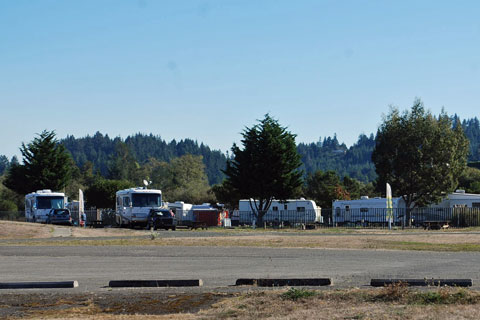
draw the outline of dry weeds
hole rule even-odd
[[[468,291],[461,289],[430,289],[426,291],[411,291],[403,287],[399,288],[311,291],[316,294],[297,299],[285,299],[286,290],[256,291],[232,294],[206,293],[191,295],[186,294],[161,297],[161,294],[143,295],[139,297],[133,293],[129,296],[124,294],[120,295],[75,297],[70,300],[64,298],[62,302],[55,303],[48,306],[39,306],[38,297],[22,296],[26,299],[34,300],[16,307],[16,313],[2,314],[8,319],[28,318],[59,319],[189,319],[356,319],[477,319],[480,308],[480,294],[475,291]],[[420,297],[435,296],[443,297],[443,300],[427,301]]]

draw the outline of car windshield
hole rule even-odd
[[[42,196],[44,197],[37,197],[37,209],[62,209],[64,206],[64,197],[58,196],[52,197],[48,197]]]
[[[132,197],[132,206],[135,207],[159,207],[161,203],[161,195],[159,194],[133,194]]]
[[[156,210],[155,215],[160,216],[162,216],[167,217],[171,215],[169,211],[167,210],[159,210],[161,211],[157,211]]]

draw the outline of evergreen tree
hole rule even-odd
[[[232,148],[233,159],[227,161],[227,166],[224,172],[227,177],[223,185],[231,190],[231,193],[236,194],[245,199],[250,199],[250,204],[259,225],[263,223],[263,217],[269,208],[273,199],[284,200],[297,195],[302,184],[302,172],[298,170],[302,163],[296,149],[295,140],[295,135],[288,131],[267,114],[258,124],[244,130],[242,139],[243,149],[234,144]]]
[[[57,143],[54,131],[45,131],[40,134],[33,141],[26,145],[22,143],[21,151],[23,158],[23,164],[12,164],[7,174],[4,184],[9,188],[20,194],[24,194],[42,189],[62,190],[71,179],[72,167],[72,162],[70,156],[66,151],[64,146]]]

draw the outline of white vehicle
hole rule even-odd
[[[133,227],[137,225],[146,227],[148,215],[151,209],[159,209],[163,208],[162,195],[160,190],[141,188],[132,188],[121,190],[116,192],[116,213],[115,217],[117,225],[122,226],[128,226]]]
[[[456,190],[456,191],[447,195],[440,203],[435,205],[431,205],[430,207],[435,208],[480,208],[480,194],[476,194],[466,193],[465,190]]]
[[[205,203],[197,205],[185,203],[182,201],[178,201],[173,203],[166,203],[166,206],[174,213],[176,218],[179,225],[188,226],[192,226],[197,221],[196,213],[214,210],[218,210],[219,204],[217,207],[213,206],[209,203]]]
[[[370,223],[388,223],[387,214],[387,199],[378,197],[374,198],[370,198],[367,196],[362,196],[361,199],[355,200],[335,200],[332,205],[333,211],[333,225],[339,224],[352,223],[356,224],[361,223],[369,224]],[[392,198],[393,212],[393,221],[397,223],[399,216],[401,217],[406,207],[405,202],[401,197]]]
[[[188,221],[194,221],[193,206],[192,204],[185,203],[182,201],[176,201],[178,202],[170,203],[166,203],[166,205],[174,214],[176,218],[179,225],[183,225]]]
[[[64,209],[67,201],[64,193],[57,192],[53,192],[47,188],[43,190],[39,190],[35,192],[30,193],[25,196],[25,220],[28,222],[37,222],[46,223],[47,221],[48,215],[52,209]]]
[[[268,223],[287,224],[293,225],[296,224],[304,224],[323,223],[323,218],[321,214],[321,208],[317,206],[313,200],[307,200],[302,198],[300,199],[292,199],[284,201],[277,200],[273,200],[271,206],[263,217],[263,221]],[[250,200],[239,200],[239,209],[233,212],[232,220],[238,220],[238,224],[246,224],[248,225],[253,224],[255,217],[250,204]],[[252,199],[252,205],[255,207]],[[258,200],[254,201],[258,204]]]

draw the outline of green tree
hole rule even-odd
[[[88,203],[89,206],[100,208],[115,208],[115,202],[116,192],[120,190],[129,188],[134,186],[131,182],[123,180],[111,180],[105,179],[99,176],[95,181],[89,188],[85,190],[85,199]]]
[[[169,176],[168,183],[165,190],[165,198],[169,201],[176,201],[180,200],[191,203],[199,203],[206,202],[210,199],[214,199],[214,195],[210,192],[210,188],[208,184],[208,179],[205,170],[205,166],[202,159],[202,156],[194,156],[190,154],[187,154],[183,156],[172,160],[169,165],[168,172]]]
[[[137,163],[128,146],[124,142],[118,141],[115,146],[115,155],[111,157],[108,166],[108,178],[114,180],[128,180],[133,182],[136,184],[140,184],[145,177],[139,177],[138,172],[140,168],[139,164]]]
[[[350,199],[350,195],[348,193],[342,185],[338,176],[335,171],[331,171],[323,172],[319,170],[313,174],[309,174],[307,177],[304,189],[304,193],[306,197],[313,200],[322,208],[332,208],[332,200],[337,200]]]
[[[458,188],[466,190],[466,192],[479,194],[480,192],[480,169],[475,168],[471,167],[467,167],[466,169],[459,178],[459,186]]]
[[[227,177],[224,181],[224,187],[230,189],[232,194],[236,194],[242,198],[250,200],[250,205],[259,225],[263,224],[263,218],[270,206],[273,199],[284,200],[296,196],[300,192],[302,184],[302,173],[298,168],[302,165],[295,143],[295,135],[290,132],[267,114],[259,123],[250,128],[246,128],[242,134],[242,140],[243,150],[233,143],[232,149],[233,159],[227,161],[227,165],[224,172]]]
[[[465,168],[468,151],[468,142],[459,123],[452,124],[451,120],[444,111],[437,117],[425,110],[422,102],[417,99],[410,112],[406,111],[402,114],[397,109],[393,108],[379,127],[376,138],[376,144],[372,157],[378,176],[378,188],[384,188],[386,182],[390,183],[395,194],[402,196],[407,206],[407,218],[410,224],[409,212],[414,207],[439,202],[444,194],[453,191],[458,183],[458,178]]]
[[[31,142],[26,145],[22,143],[20,150],[23,157],[23,164],[12,163],[8,171],[4,185],[20,194],[25,194],[36,190],[43,189],[62,190],[70,180],[71,176],[73,163],[71,160],[70,155],[66,152],[65,147],[57,142],[54,131],[44,131]]]

